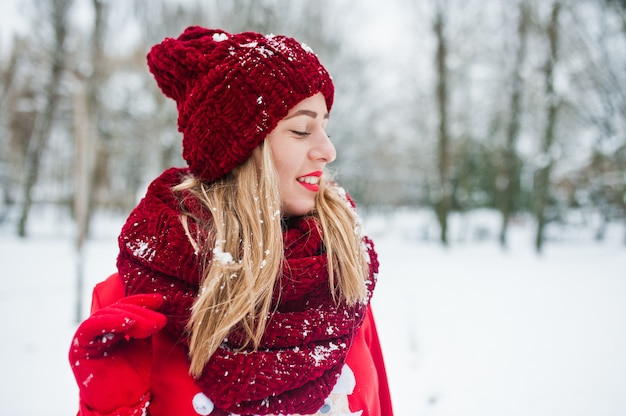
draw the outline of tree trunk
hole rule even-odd
[[[510,218],[516,208],[516,202],[519,196],[519,185],[520,165],[517,153],[517,145],[520,127],[520,121],[522,114],[521,104],[524,85],[522,77],[523,67],[526,59],[527,41],[527,36],[530,16],[529,7],[526,0],[521,0],[519,4],[518,39],[518,45],[516,53],[515,67],[513,68],[511,101],[510,102],[510,119],[507,129],[505,146],[503,152],[503,179],[501,186],[498,190],[500,195],[500,208],[502,219],[499,241],[502,247],[507,247],[507,235]]]
[[[553,4],[550,23],[547,30],[549,45],[549,56],[545,67],[546,81],[547,113],[547,121],[542,144],[542,164],[537,171],[535,175],[535,210],[536,226],[535,247],[537,252],[541,253],[545,237],[545,229],[547,222],[546,209],[549,203],[550,191],[550,179],[554,162],[551,155],[552,146],[555,139],[555,132],[557,117],[559,106],[558,98],[554,89],[554,69],[557,62],[558,54],[558,31],[559,17],[561,6],[559,1],[555,1]]]
[[[18,234],[21,238],[26,236],[28,219],[33,200],[33,190],[38,178],[41,160],[46,144],[51,133],[59,99],[59,87],[64,68],[66,56],[65,41],[67,33],[67,16],[72,0],[55,0],[53,8],[52,21],[55,36],[52,53],[52,63],[50,69],[50,77],[44,93],[45,99],[44,112],[37,117],[35,127],[33,132],[34,136],[30,144],[26,158],[25,178],[23,188],[24,199],[18,225]]]
[[[84,261],[84,244],[89,235],[90,226],[95,207],[95,191],[100,176],[105,174],[106,168],[97,169],[101,161],[106,159],[99,138],[99,123],[100,105],[99,88],[104,77],[105,64],[103,51],[105,15],[105,6],[102,0],[93,0],[94,12],[94,27],[90,47],[93,68],[91,74],[84,79],[78,78],[75,99],[75,153],[76,157],[75,164],[74,215],[76,226],[75,242],[76,258],[76,321],[79,322],[84,318],[83,313]]]
[[[80,86],[76,88],[74,100],[74,124],[75,145],[74,206],[74,216],[76,224],[75,246],[76,288],[76,322],[80,322],[83,318],[83,306],[84,268],[84,243],[88,235],[89,188],[90,171],[93,164],[90,149],[93,130],[87,113],[87,102],[84,84],[83,80],[77,80]]]
[[[451,202],[450,167],[450,139],[448,129],[448,87],[447,64],[447,53],[448,47],[445,35],[445,18],[442,6],[438,5],[435,18],[434,29],[437,41],[437,45],[435,61],[437,73],[436,99],[439,116],[438,135],[438,181],[439,191],[435,205],[435,209],[440,228],[440,240],[442,244],[448,245],[448,218]]]
[[[85,238],[89,236],[90,226],[96,203],[95,199],[99,181],[105,177],[107,172],[107,148],[102,144],[103,136],[100,130],[101,99],[99,91],[100,87],[104,83],[106,67],[104,52],[104,42],[106,11],[106,6],[104,0],[92,0],[94,11],[94,27],[91,39],[91,57],[93,68],[91,74],[86,80],[86,88],[87,92],[86,99],[87,112],[86,117],[90,136],[89,140],[90,144],[86,149],[86,156],[90,162],[86,167],[87,183],[87,203],[83,227]]]
[[[10,137],[12,133],[10,130],[10,124],[11,112],[9,103],[16,72],[19,56],[18,48],[14,47],[6,69],[2,74],[2,90],[0,96],[0,189],[2,201],[0,203],[0,224],[3,223],[10,210],[13,203],[13,199],[11,195],[10,161],[12,156],[10,147]],[[17,44],[17,38],[13,41]]]

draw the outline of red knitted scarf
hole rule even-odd
[[[356,332],[364,320],[367,303],[351,306],[334,303],[329,287],[327,263],[319,228],[313,218],[291,219],[284,234],[285,260],[275,290],[273,311],[258,350],[241,349],[245,336],[234,330],[211,358],[196,383],[218,408],[237,414],[308,414],[317,412],[337,381]],[[158,292],[166,295],[167,301],[163,311],[168,317],[167,329],[177,335],[186,346],[185,328],[200,282],[198,255],[190,243],[180,222],[180,203],[171,190],[188,171],[180,169],[169,169],[151,184],[145,197],[131,213],[119,237],[120,252],[117,266],[126,286],[127,295]],[[378,266],[377,257],[370,240],[363,238],[370,258],[370,273],[368,285],[368,303],[374,286]]]

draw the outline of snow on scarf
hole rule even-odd
[[[258,349],[240,349],[244,342],[244,335],[234,330],[211,358],[196,383],[218,408],[238,414],[274,414],[315,413],[321,407],[337,381],[356,332],[364,320],[367,304],[358,304],[352,307],[334,302],[329,288],[327,262],[320,233],[313,218],[291,219],[284,234],[285,260],[276,287],[274,310]],[[167,301],[163,311],[168,317],[167,330],[172,331],[186,345],[185,328],[200,282],[198,254],[190,243],[180,222],[180,204],[171,189],[188,171],[174,168],[166,171],[151,184],[145,197],[131,213],[119,237],[120,252],[117,265],[126,287],[127,295],[156,292],[166,294]],[[375,276],[378,270],[377,257],[370,239],[363,238],[370,257],[370,273],[368,285],[368,302],[375,284]]]

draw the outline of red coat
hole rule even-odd
[[[335,388],[318,414],[330,415],[393,416],[385,368],[377,332],[371,308],[369,308],[364,322],[357,333],[346,360],[346,365]],[[184,348],[164,330],[152,336],[152,346],[153,362],[151,370],[151,397],[149,409],[150,416],[198,416],[196,409],[206,398],[188,373],[188,362]],[[117,274],[96,285],[93,292],[92,312],[110,304],[124,296],[124,288]]]

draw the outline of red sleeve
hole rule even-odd
[[[92,294],[91,314],[100,309],[111,304],[125,296],[123,283],[118,273],[114,273],[105,280],[95,285]]]
[[[123,283],[116,272],[103,281],[96,284],[92,290],[91,314],[116,302],[125,297]],[[119,407],[110,413],[104,413],[91,409],[81,399],[79,402],[79,410],[76,416],[129,416],[142,414],[146,414],[151,398],[150,394],[144,394],[136,405]],[[128,357],[128,350],[125,348],[115,350],[115,355],[124,358],[118,361],[132,361],[132,356]],[[116,366],[116,361],[111,361],[111,366],[108,372],[112,374],[116,371]]]
[[[377,370],[379,385],[379,397],[381,412],[381,416],[393,416],[393,413],[387,375],[380,343],[372,311],[371,305],[368,309],[366,319],[369,323],[365,334],[371,355]]]
[[[373,316],[369,307],[363,325],[359,328],[347,357],[346,364],[354,375],[355,385],[353,391],[349,394],[348,399],[351,412],[359,412],[363,416],[393,416],[389,389],[385,366],[376,328]]]

